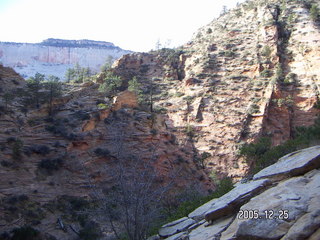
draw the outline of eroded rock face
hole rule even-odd
[[[8,67],[4,67],[4,66],[0,64],[0,80],[2,92],[1,90],[0,94],[6,91],[11,91],[12,89],[19,88],[19,87],[22,88],[25,84],[25,82],[23,78],[12,69]]]
[[[286,1],[285,6],[274,0],[244,3],[200,29],[189,43],[174,52],[163,50],[146,54],[131,54],[119,59],[114,66],[114,71],[129,80],[134,76],[138,76],[147,86],[149,79],[156,79],[157,91],[155,105],[166,109],[168,126],[181,132],[180,140],[185,139],[185,127],[194,129],[193,141],[197,151],[210,153],[211,157],[206,160],[207,170],[240,179],[248,168],[236,152],[239,143],[256,141],[263,134],[271,137],[273,145],[278,145],[289,139],[297,126],[309,126],[313,124],[320,110],[314,107],[319,95],[319,64],[320,35],[319,30],[310,18],[309,12],[301,2]]]
[[[30,225],[42,232],[62,240],[74,239],[78,237],[71,227],[78,231],[82,228],[77,219],[71,217],[70,210],[76,207],[77,211],[91,201],[108,193],[117,182],[115,177],[120,161],[126,160],[127,162],[135,160],[143,165],[147,163],[154,173],[152,177],[155,186],[170,185],[172,193],[191,185],[196,185],[199,190],[205,193],[213,186],[206,173],[195,164],[190,148],[184,149],[176,139],[175,135],[166,129],[164,117],[160,115],[154,116],[149,112],[137,108],[137,100],[134,94],[130,92],[121,92],[113,103],[97,90],[97,84],[87,84],[74,86],[65,86],[65,95],[53,103],[56,110],[55,114],[49,117],[47,107],[41,105],[39,109],[31,108],[27,113],[23,113],[19,110],[21,105],[17,98],[8,104],[6,111],[0,114],[1,125],[0,136],[1,141],[0,162],[0,199],[1,203],[0,220],[0,233],[9,232],[15,227]],[[12,80],[21,81],[18,85],[22,87],[26,83],[11,69],[0,67],[1,80],[9,89],[17,87]],[[98,224],[104,233],[103,237],[109,237],[112,232],[105,217],[105,210],[98,213],[93,213],[88,210],[92,216],[91,220]],[[97,107],[100,102],[105,102],[104,110]],[[58,218],[62,222],[66,229],[62,229],[57,222]],[[1,98],[0,104],[4,105]]]
[[[240,183],[231,191],[218,199],[214,199],[197,209],[187,217],[200,221],[193,228],[185,229],[181,229],[177,239],[208,240],[215,239],[232,240],[257,239],[261,240],[272,239],[290,240],[311,239],[316,239],[319,235],[318,230],[320,226],[320,172],[319,165],[311,164],[303,171],[296,171],[294,175],[288,174],[288,168],[306,164],[311,159],[316,159],[317,163],[320,161],[318,157],[320,157],[319,146],[315,146],[292,153],[278,160],[280,161],[256,174],[262,176],[271,169],[277,169],[277,178],[272,174],[264,176],[265,180],[274,184],[269,185],[263,184],[262,179],[253,181],[249,183]],[[177,225],[177,232],[180,221],[187,222],[189,218],[184,218],[179,221],[168,224],[171,228]],[[206,222],[199,220],[196,215],[201,212],[203,217],[205,211]],[[218,206],[223,206],[229,210],[222,213]],[[255,195],[253,194],[258,185],[261,191]],[[234,203],[238,203],[238,207]]]
[[[125,91],[119,94],[119,95],[115,97],[114,102],[113,110],[117,111],[118,110],[122,108],[134,108],[138,107],[138,100],[136,94],[133,92],[127,91]]]

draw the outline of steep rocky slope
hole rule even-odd
[[[12,69],[8,67],[3,67],[5,66],[0,65],[0,79],[1,87],[0,94],[6,91],[9,91],[16,88],[17,87],[22,87],[25,83],[24,79]]]
[[[214,199],[192,212],[188,216],[171,223],[166,224],[160,229],[159,234],[163,239],[172,240],[198,240],[221,239],[229,240],[246,239],[279,239],[283,240],[292,239],[302,239],[315,240],[320,238],[320,214],[319,210],[320,204],[319,198],[320,176],[320,147],[316,146],[289,154],[280,159],[277,163],[268,167],[255,175],[252,181],[245,183],[240,183],[236,185],[234,189],[220,198]],[[150,239],[160,239],[158,235]]]
[[[195,185],[199,192],[206,193],[213,185],[204,172],[196,166],[192,157],[191,146],[181,144],[176,141],[175,135],[167,130],[162,115],[154,116],[147,112],[139,110],[135,94],[128,92],[123,92],[114,99],[114,103],[104,98],[104,94],[97,91],[98,85],[93,83],[88,83],[80,86],[64,85],[64,95],[54,100],[55,115],[48,116],[48,105],[43,104],[38,108],[30,108],[28,112],[21,113],[22,104],[19,98],[12,99],[5,106],[3,93],[0,93],[2,110],[0,117],[1,128],[0,133],[0,173],[1,177],[0,190],[1,211],[0,216],[0,232],[10,232],[13,228],[26,225],[31,225],[45,234],[44,239],[77,239],[78,235],[67,226],[71,225],[77,231],[81,230],[80,218],[83,214],[78,215],[83,206],[88,206],[105,194],[111,191],[117,183],[119,167],[127,168],[133,160],[136,173],[140,167],[150,169],[151,176],[156,186],[170,186],[170,192],[178,192],[191,185]],[[14,93],[18,88],[24,88],[25,81],[11,69],[0,66],[1,81],[8,87],[4,90]],[[111,231],[107,226],[106,211],[97,213],[87,213],[94,216],[90,220],[98,223],[105,235]],[[58,219],[66,229],[57,224]],[[104,107],[98,108],[102,102]]]
[[[199,153],[207,152],[212,155],[207,161],[208,169],[236,178],[242,176],[248,167],[237,155],[237,148],[244,142],[251,142],[262,136],[271,136],[273,145],[279,144],[293,137],[295,127],[312,125],[319,111],[315,106],[318,100],[319,90],[319,61],[320,41],[319,24],[310,17],[310,5],[302,1],[247,1],[199,30],[190,42],[179,49],[174,50],[164,49],[151,53],[125,55],[114,64],[114,72],[128,79],[137,76],[144,85],[149,85],[152,80],[157,88],[154,99],[155,105],[167,113],[166,121],[168,129],[180,130],[183,138],[183,130],[188,129],[194,133],[191,140]],[[315,5],[320,3],[313,1]]]
[[[22,43],[0,42],[0,61],[3,65],[11,67],[25,78],[34,76],[36,72],[39,72],[46,75],[53,75],[57,76],[61,79],[64,79],[65,73],[68,68],[72,68],[77,63],[84,67],[88,67],[94,71],[99,71],[101,66],[107,61],[109,57],[116,59],[123,55],[131,52],[120,48],[111,43],[88,40],[71,40],[47,39],[40,43],[33,44],[27,43]]]
[[[100,232],[99,236],[106,239],[112,235],[105,208],[99,209],[102,201],[116,191],[124,178],[129,179],[132,188],[139,187],[138,176],[153,180],[155,189],[171,187],[165,195],[169,198],[189,189],[205,194],[214,190],[216,177],[228,175],[236,181],[243,177],[248,169],[247,163],[238,154],[239,147],[244,143],[254,142],[262,136],[270,137],[274,146],[294,137],[296,126],[311,126],[319,113],[319,61],[320,41],[319,24],[310,18],[310,5],[302,1],[249,1],[240,5],[199,30],[190,42],[178,49],[163,49],[147,53],[136,53],[125,55],[116,61],[110,72],[120,76],[124,81],[113,98],[98,91],[99,83],[103,83],[106,73],[98,74],[96,82],[87,82],[81,85],[63,85],[63,95],[53,101],[54,112],[49,111],[48,103],[28,105],[26,110],[21,94],[26,87],[24,80],[11,69],[0,66],[0,111],[0,203],[0,238],[8,239],[12,229],[26,225],[30,225],[41,232],[42,239],[78,239],[82,230]],[[271,239],[299,239],[300,235],[305,238],[315,234],[309,239],[317,239],[318,213],[314,208],[320,208],[317,199],[319,156],[319,146],[286,156],[275,165],[257,174],[247,183],[236,184],[236,188],[221,198],[212,200],[184,218],[168,224],[160,230],[161,237],[171,239],[249,239],[267,239],[259,233],[266,221],[234,218],[239,210],[258,209],[260,214],[266,209],[277,211],[281,208],[289,211],[290,219],[270,220],[268,227],[278,227]],[[71,61],[64,51],[80,45],[89,46],[90,42],[67,42],[57,40],[42,43],[41,49],[59,48],[63,51],[51,58],[46,51],[43,56],[51,61]],[[135,77],[139,80],[140,96],[126,90],[130,80]],[[93,43],[99,46],[99,55],[104,49],[115,48],[111,43]],[[139,106],[138,101],[141,96],[146,101]],[[269,198],[270,202],[261,205],[261,201]],[[206,226],[205,220],[214,224]],[[311,231],[305,230],[305,222]],[[289,193],[282,197],[281,191]],[[9,93],[16,94],[14,99]],[[293,186],[298,186],[298,193]],[[132,189],[127,188],[129,195]]]

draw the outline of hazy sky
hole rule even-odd
[[[231,8],[238,2],[243,2],[243,0],[148,0],[0,0],[0,21],[1,25],[0,34],[0,41],[31,42],[40,42],[47,38],[78,39],[87,39],[113,42],[116,45],[122,48],[135,51],[147,51],[154,48],[158,38],[162,44],[171,40],[171,47],[178,46],[188,42],[195,31],[202,26],[207,24],[217,17],[221,11],[223,4]]]

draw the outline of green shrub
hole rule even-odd
[[[260,76],[266,78],[268,78],[272,76],[272,71],[268,69],[264,69],[261,73],[260,71]]]
[[[249,114],[254,114],[259,113],[260,109],[258,105],[254,103],[252,103],[249,108],[248,111]]]
[[[105,78],[104,77],[104,82],[99,86],[99,90],[100,92],[104,92],[109,95],[114,95],[117,91],[122,85],[122,79],[118,76],[117,76],[110,72],[107,72]]]
[[[205,160],[210,157],[211,157],[211,154],[208,152],[203,152],[200,156],[200,157],[195,158],[195,162],[202,168],[204,169],[205,167]]]
[[[180,97],[186,94],[183,93],[181,92],[176,92],[174,95],[174,97]]]
[[[319,21],[320,17],[320,11],[318,7],[316,6],[318,5],[313,4],[310,9],[310,15],[313,21]]]
[[[320,118],[318,118],[313,126],[307,127],[296,127],[294,134],[294,138],[287,141],[282,144],[277,146],[271,147],[271,139],[266,137],[260,138],[257,143],[252,143],[243,145],[240,149],[240,154],[246,157],[246,159],[249,163],[253,163],[254,166],[251,170],[252,173],[256,173],[262,169],[276,162],[280,158],[285,155],[295,151],[302,148],[309,147],[307,146],[318,144],[320,140]]]
[[[317,100],[313,106],[314,108],[319,109],[320,109],[320,101],[318,98]]]
[[[187,136],[192,137],[194,136],[195,132],[194,126],[193,126],[189,124],[187,124],[187,126],[185,128],[185,132]]]
[[[285,85],[294,84],[296,81],[297,76],[296,74],[291,72],[292,73],[287,74],[287,75],[284,80],[283,82]]]
[[[282,81],[284,77],[283,78],[284,73],[283,72],[283,68],[281,64],[279,62],[276,66],[276,77],[275,75],[276,81],[280,82]]]
[[[99,103],[97,106],[99,110],[100,109],[101,110],[109,108],[109,106],[108,105],[103,103]]]
[[[262,155],[270,149],[271,145],[271,139],[267,137],[263,137],[259,139],[257,143],[252,143],[243,145],[240,150],[240,154],[243,155],[250,157],[262,156]]]
[[[235,53],[233,50],[228,50],[224,52],[224,56],[229,57],[235,57],[236,54]]]
[[[219,183],[216,187],[215,191],[211,194],[207,196],[201,196],[201,194],[195,194],[192,198],[192,199],[181,202],[178,207],[176,207],[174,212],[169,215],[165,221],[166,222],[170,222],[175,220],[186,216],[194,210],[202,205],[207,202],[215,198],[218,198],[222,196],[231,190],[232,190],[233,186],[232,179],[228,177],[226,177],[220,180],[219,179]]]
[[[271,50],[269,46],[267,45],[265,46],[264,46],[261,52],[261,55],[267,57],[267,58],[270,57],[271,53]]]

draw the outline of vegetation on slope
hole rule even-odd
[[[239,154],[245,157],[249,164],[253,166],[251,173],[256,173],[262,169],[276,162],[280,158],[285,155],[300,149],[319,144],[320,140],[320,117],[317,118],[314,125],[309,127],[297,127],[295,130],[294,137],[280,145],[272,146],[270,137],[261,137],[256,143],[244,144],[242,147],[241,145]]]

